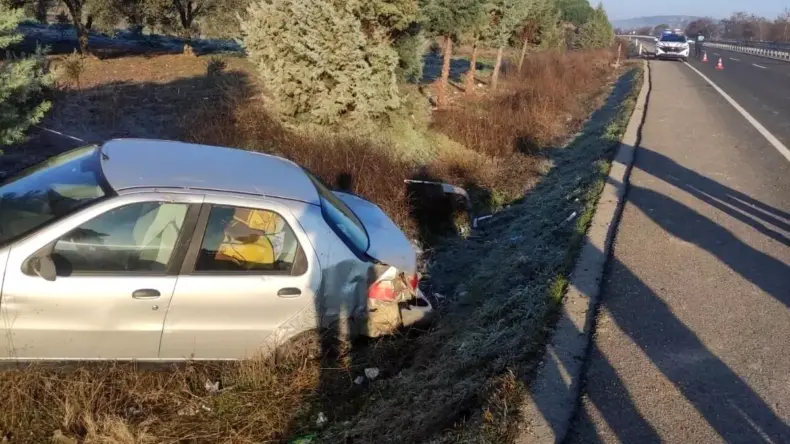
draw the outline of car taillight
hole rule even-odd
[[[396,296],[393,281],[389,280],[381,280],[372,284],[369,288],[368,294],[368,298],[378,300],[389,302],[395,300]]]
[[[419,284],[419,280],[420,278],[419,273],[416,273],[408,278],[409,286],[410,286],[412,290],[416,291],[417,288]]]

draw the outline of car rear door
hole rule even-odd
[[[207,195],[165,320],[160,353],[161,359],[233,359],[254,356],[262,347],[277,345],[292,335],[316,327],[314,300],[321,282],[320,266],[313,249],[296,216],[306,204],[249,198]]]
[[[0,308],[2,319],[0,327],[9,342],[1,357],[27,359],[157,359],[165,312],[175,287],[179,269],[200,210],[201,197],[179,194],[139,193],[112,198],[56,223],[13,245],[8,258]],[[52,257],[58,274],[52,282],[37,275],[30,267],[30,259],[42,254]]]

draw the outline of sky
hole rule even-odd
[[[716,18],[722,18],[729,17],[733,12],[744,11],[768,17],[773,19],[782,12],[785,7],[790,7],[790,0],[663,0],[657,1],[635,0],[602,0],[610,20],[620,20],[646,16],[663,15],[679,15],[710,16]],[[598,1],[590,0],[594,4]]]

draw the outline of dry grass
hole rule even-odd
[[[447,297],[438,326],[429,333],[371,341],[350,349],[325,348],[319,357],[314,338],[276,365],[269,358],[219,365],[194,364],[146,372],[131,365],[110,364],[64,369],[37,367],[5,371],[0,378],[0,435],[9,434],[12,443],[44,443],[57,432],[65,442],[106,443],[242,443],[281,442],[289,437],[313,433],[322,442],[479,442],[506,442],[512,437],[524,380],[538,355],[553,292],[560,292],[573,243],[578,241],[588,219],[582,215],[578,224],[561,224],[572,210],[587,215],[604,165],[618,132],[617,121],[628,112],[610,104],[567,149],[552,149],[578,130],[614,74],[609,67],[611,54],[538,55],[520,75],[509,74],[499,94],[461,103],[434,116],[432,129],[423,134],[401,129],[402,121],[394,119],[384,138],[298,131],[271,117],[243,61],[229,58],[227,72],[206,78],[206,60],[185,56],[135,57],[102,61],[88,60],[81,94],[61,95],[48,124],[63,129],[77,128],[88,135],[176,138],[274,153],[293,159],[333,184],[342,175],[351,176],[353,191],[378,203],[411,237],[421,234],[402,180],[417,177],[437,179],[464,186],[474,195],[477,211],[499,211],[490,224],[469,238],[444,239],[431,254],[428,282]],[[352,381],[367,366],[379,367],[382,377],[371,385],[356,386]],[[426,144],[436,143],[417,156],[404,155],[401,137]],[[315,419],[320,410],[330,419],[326,428],[316,428]],[[206,381],[222,381],[219,394],[206,392]],[[622,101],[630,90],[623,86],[615,98]]]
[[[486,97],[476,102],[436,113],[433,126],[468,148],[494,158],[508,157],[516,153],[533,154],[538,150],[562,143],[569,133],[579,128],[579,124],[589,113],[589,98],[597,92],[611,74],[612,52],[603,50],[591,52],[565,54],[561,57],[550,53],[535,54],[526,59],[521,73],[513,73],[506,78],[502,93]]]

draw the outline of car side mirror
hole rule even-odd
[[[55,281],[57,276],[57,270],[54,261],[50,255],[44,255],[32,259],[30,265],[35,274],[48,281]]]

